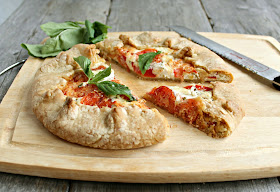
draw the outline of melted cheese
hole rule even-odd
[[[195,86],[193,86],[189,89],[184,88],[176,86],[168,86],[168,88],[172,90],[176,98],[176,102],[179,102],[183,100],[190,99],[198,97],[202,97],[203,99],[207,99],[212,100],[212,91],[197,90]]]

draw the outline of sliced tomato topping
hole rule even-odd
[[[174,69],[174,76],[177,78],[179,78],[183,80],[184,78],[184,73],[197,73],[197,71],[192,66],[188,65],[185,65]]]
[[[171,113],[174,114],[175,110],[175,102],[176,98],[172,90],[165,86],[161,86],[157,88],[155,88],[150,92],[148,93],[153,99],[155,103],[161,107],[165,108],[166,109]]]
[[[152,69],[148,69],[145,73],[144,76],[147,77],[153,77],[151,78],[157,77],[155,76],[157,75],[153,74],[152,70],[153,71]]]
[[[212,88],[201,85],[195,85],[195,86],[197,90],[210,91],[212,90]],[[183,88],[190,89],[194,86],[190,85],[192,86],[187,86]]]
[[[90,106],[96,105],[100,108],[107,106],[107,107],[111,107],[113,103],[112,100],[107,98],[103,93],[99,92],[92,92],[88,94],[81,99],[81,103],[87,105],[92,105]]]
[[[155,52],[156,54],[157,50],[156,49],[150,48],[148,49],[146,49],[136,53],[137,56],[138,54],[138,56],[143,54],[151,52]]]
[[[92,70],[101,70],[102,68],[102,70],[107,68],[106,67],[102,65],[101,65],[96,68],[92,68]]]
[[[157,50],[156,49],[150,48],[148,49],[146,49],[136,53],[137,56],[138,54],[138,56],[146,53],[155,52],[156,54]],[[160,63],[162,60],[163,54],[159,54],[155,56],[153,60],[153,62]]]
[[[162,62],[162,58],[164,54],[161,53],[161,54],[156,55],[153,60],[153,62],[159,63]]]
[[[126,60],[126,55],[128,51],[122,48],[118,48],[119,55],[118,53],[117,58],[117,59],[120,65],[122,65],[125,69],[126,67],[127,71],[131,71],[130,70],[127,65]]]
[[[153,78],[157,76],[154,74],[153,74],[152,70],[153,71],[151,68],[147,70],[146,71],[144,75],[142,73],[140,69],[138,68],[140,67],[135,66],[133,62],[132,61],[132,65],[134,70],[138,75],[146,77],[152,77]]]

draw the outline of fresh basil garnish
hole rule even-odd
[[[98,88],[102,91],[107,95],[124,95],[128,97],[129,99],[129,101],[136,101],[136,100],[133,95],[132,95],[130,90],[127,86],[110,81],[103,81],[101,82],[96,84]]]
[[[93,77],[93,73],[90,67],[91,63],[90,59],[86,58],[88,57],[83,56],[79,56],[79,57],[73,59],[80,65],[80,66],[83,70],[85,74],[88,78],[89,80]]]
[[[104,40],[107,36],[107,29],[112,27],[103,24],[99,22],[92,23],[87,20],[84,22],[76,22],[68,21],[63,23],[59,23],[49,22],[45,24],[41,25],[41,29],[50,37],[43,45],[41,44],[34,45],[26,44],[21,44],[22,47],[28,50],[29,55],[36,57],[44,58],[49,57],[55,56],[62,51],[68,50],[73,46],[80,43],[91,43],[95,44],[96,43]],[[81,27],[80,25],[85,25],[85,27]]]
[[[120,84],[110,81],[100,81],[111,74],[111,65],[107,68],[94,75],[90,67],[91,63],[91,62],[88,58],[83,56],[79,56],[80,57],[74,58],[74,59],[81,67],[88,78],[88,84],[93,84],[97,85],[97,87],[107,95],[124,95],[128,97],[129,99],[129,101],[134,101],[136,100],[131,93],[130,89],[124,85]]]
[[[142,74],[144,75],[149,68],[150,67],[150,63],[152,62],[155,56],[161,53],[161,51],[157,51],[155,54],[155,52],[151,52],[139,55],[138,64],[139,62],[139,67],[141,71]]]
[[[91,84],[92,84],[96,83],[101,80],[105,78],[106,77],[108,77],[111,73],[111,64],[109,67],[103,70],[98,73],[87,82]]]

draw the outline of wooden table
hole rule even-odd
[[[159,1],[145,0],[140,1],[132,0],[90,0],[76,1],[62,0],[58,1],[52,0],[39,1],[33,0],[25,0],[18,7],[4,22],[0,27],[0,71],[15,62],[24,58],[28,57],[27,52],[20,47],[21,42],[30,43],[39,43],[45,36],[40,29],[39,25],[51,21],[60,22],[70,20],[83,20],[87,19],[93,21],[97,20],[111,26],[113,31],[161,31],[168,30],[167,26],[173,24],[186,26],[196,31],[213,32],[245,33],[250,34],[268,35],[280,40],[280,17],[279,13],[280,7],[278,0],[238,0],[234,1],[214,0],[163,0]],[[17,175],[6,173],[0,173],[0,191],[94,191],[202,191],[280,191],[279,178],[272,178],[244,181],[212,183],[184,184],[130,184],[75,181],[36,177]],[[21,67],[17,67],[0,76],[0,101],[2,100]]]

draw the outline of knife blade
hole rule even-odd
[[[169,26],[170,28],[184,37],[189,38],[194,42],[201,45],[206,47],[213,51],[219,55],[235,63],[260,76],[272,82],[274,86],[278,89],[279,89],[280,83],[280,72],[260,63],[237,52],[224,46],[213,41],[185,27],[179,26]]]

